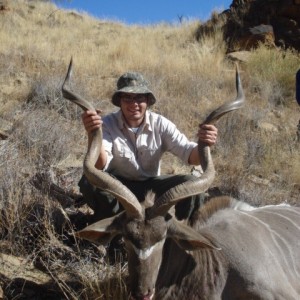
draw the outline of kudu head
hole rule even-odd
[[[86,155],[83,168],[86,176],[91,184],[114,195],[124,208],[123,212],[113,217],[99,221],[78,232],[76,236],[101,244],[106,244],[116,235],[122,235],[128,255],[128,265],[132,299],[151,300],[155,294],[155,285],[162,259],[163,248],[165,240],[169,237],[175,240],[181,248],[188,250],[196,250],[202,248],[218,249],[214,243],[188,226],[178,221],[171,212],[171,208],[180,201],[190,196],[205,192],[213,182],[215,173],[209,147],[199,141],[198,147],[204,173],[197,180],[180,184],[172,188],[157,198],[152,194],[148,194],[144,202],[140,203],[132,192],[120,182],[104,172],[95,168],[102,142],[102,133],[101,128],[93,131],[93,138]],[[244,94],[237,68],[236,73],[236,80],[237,96],[235,100],[220,107],[212,112],[203,123],[213,124],[224,114],[242,107],[244,103]],[[95,110],[91,104],[78,95],[72,92],[68,86],[71,74],[72,64],[71,60],[66,78],[62,87],[63,96],[80,106],[84,110]]]

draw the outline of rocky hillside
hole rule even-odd
[[[227,42],[227,46],[228,52],[253,49],[258,47],[259,43],[267,44],[272,47],[288,48],[292,48],[298,51],[300,50],[300,0],[233,0],[230,8],[218,15],[215,15],[213,19],[203,26],[207,28],[212,25],[221,27],[224,33],[224,38]],[[198,39],[200,38],[204,28],[200,28],[198,32]]]

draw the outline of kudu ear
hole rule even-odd
[[[221,250],[221,248],[217,247],[212,240],[207,237],[196,231],[190,227],[180,222],[173,218],[169,222],[168,233],[168,237],[171,237],[179,246],[185,250],[193,251],[208,248],[208,249]]]
[[[124,217],[125,212],[120,213],[120,214],[110,218],[104,219],[92,224],[92,225],[88,226],[75,234],[77,237],[88,240],[95,243],[104,245],[110,242],[113,237],[118,234],[121,233],[122,225],[122,221]]]

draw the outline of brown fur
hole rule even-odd
[[[224,209],[229,208],[233,205],[235,200],[232,198],[228,196],[218,196],[212,198],[203,205],[194,215],[192,219],[192,224],[196,221],[200,223],[201,224],[205,223],[213,214],[220,210]]]

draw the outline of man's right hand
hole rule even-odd
[[[93,111],[88,110],[88,111],[83,112],[81,116],[84,127],[88,134],[101,127],[103,123],[100,113],[103,111],[99,110]]]

